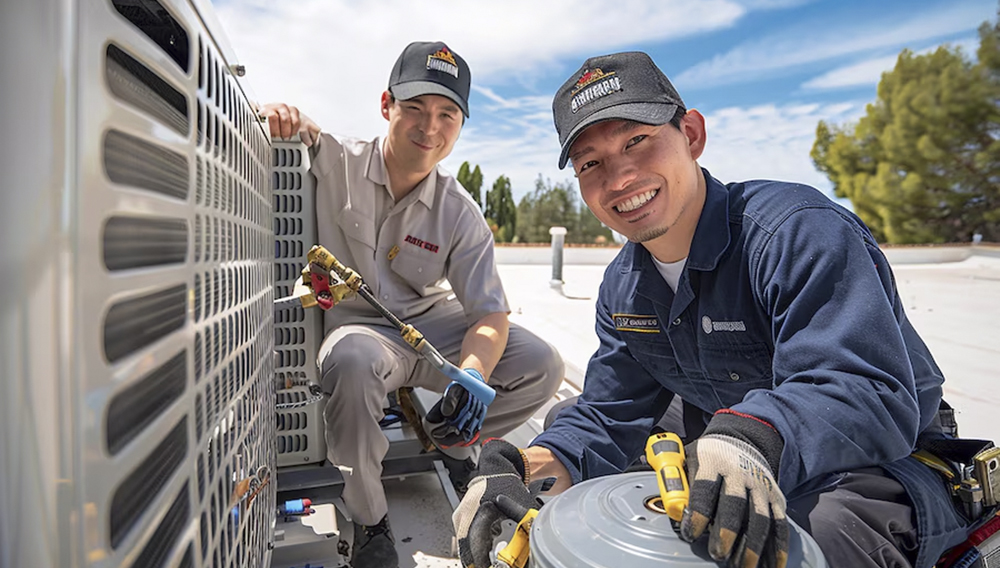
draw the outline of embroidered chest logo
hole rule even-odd
[[[407,235],[404,240],[405,242],[416,246],[423,249],[436,253],[439,251],[439,246],[435,244],[430,243],[412,236],[411,235]]]
[[[571,93],[571,109],[574,114],[584,106],[600,98],[622,90],[621,79],[613,72],[604,73],[601,68],[587,69],[576,83]]]
[[[660,333],[660,331],[657,317],[645,315],[623,314],[612,314],[615,325],[615,329],[619,331],[626,331],[644,333]]]
[[[434,70],[443,72],[458,78],[459,74],[459,70],[454,56],[447,47],[443,47],[435,53],[428,55],[426,66],[427,70]]]
[[[746,328],[745,324],[742,320],[736,321],[714,321],[707,315],[702,317],[702,329],[707,335],[714,331],[719,332],[745,332]]]

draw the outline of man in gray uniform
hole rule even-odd
[[[358,271],[384,306],[421,331],[442,354],[472,376],[486,381],[497,391],[480,431],[460,434],[449,422],[458,412],[430,411],[442,423],[430,432],[439,446],[462,445],[506,434],[529,418],[555,391],[563,375],[563,363],[557,352],[543,340],[507,320],[509,309],[494,262],[493,237],[476,203],[451,175],[438,166],[454,146],[468,112],[470,73],[465,61],[443,43],[411,43],[398,58],[381,101],[381,113],[389,124],[388,136],[367,141],[330,136],[295,108],[280,104],[265,105],[260,114],[269,118],[272,136],[286,138],[297,132],[309,147],[317,185],[317,219],[320,243],[347,265]],[[329,459],[345,473],[344,503],[355,524],[353,567],[396,566],[398,561],[388,524],[386,500],[380,477],[388,443],[379,426],[386,394],[403,386],[421,387],[440,392],[448,388],[463,393],[460,402],[476,402],[465,391],[420,358],[370,305],[358,298],[344,301],[324,315],[326,335],[318,357],[324,391],[331,395],[325,411]]]

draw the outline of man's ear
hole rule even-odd
[[[690,109],[686,113],[681,122],[680,127],[681,132],[685,135],[688,140],[689,148],[692,158],[696,161],[702,154],[705,147],[707,135],[705,124],[705,120],[702,114],[695,109]]]
[[[383,117],[387,120],[390,118],[389,111],[390,106],[393,104],[393,98],[391,92],[387,90],[383,92],[381,99],[381,113]]]

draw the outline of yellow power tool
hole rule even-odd
[[[680,439],[676,434],[668,432],[655,434],[648,438],[645,451],[645,455],[648,463],[657,474],[658,485],[663,508],[672,520],[679,522],[688,503],[689,497],[689,487],[684,468],[685,455],[683,445]]]
[[[657,474],[658,484],[663,508],[672,520],[679,522],[689,499],[689,488],[684,468],[684,448],[679,436],[673,433],[659,433],[648,438],[645,451],[647,461]],[[499,509],[512,519],[520,519],[507,544],[499,550],[491,568],[524,568],[529,560],[531,526],[538,512],[536,508],[527,509],[514,503],[504,495],[499,495],[496,502]]]
[[[497,499],[497,504],[499,509],[513,519],[520,519],[507,545],[500,550],[492,564],[492,568],[523,568],[527,565],[530,554],[530,535],[532,525],[539,511],[535,508],[527,509],[518,505],[504,495],[500,495]]]

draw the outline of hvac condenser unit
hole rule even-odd
[[[323,408],[328,397],[319,391],[320,380],[316,363],[320,343],[323,337],[322,312],[318,309],[305,310],[300,306],[275,311],[275,376],[279,389],[276,393],[277,411],[277,461],[279,467],[319,463],[326,459],[326,450]],[[306,264],[308,251],[318,240],[315,211],[315,180],[309,172],[309,154],[301,142],[274,141],[271,152],[271,184],[274,196],[275,270],[276,298],[292,296],[295,282]]]
[[[236,63],[206,0],[19,0],[0,3],[0,122],[4,129],[2,161],[0,344],[0,564],[4,567],[267,567],[274,516],[276,449],[273,351],[274,247],[269,139],[236,78]]]

